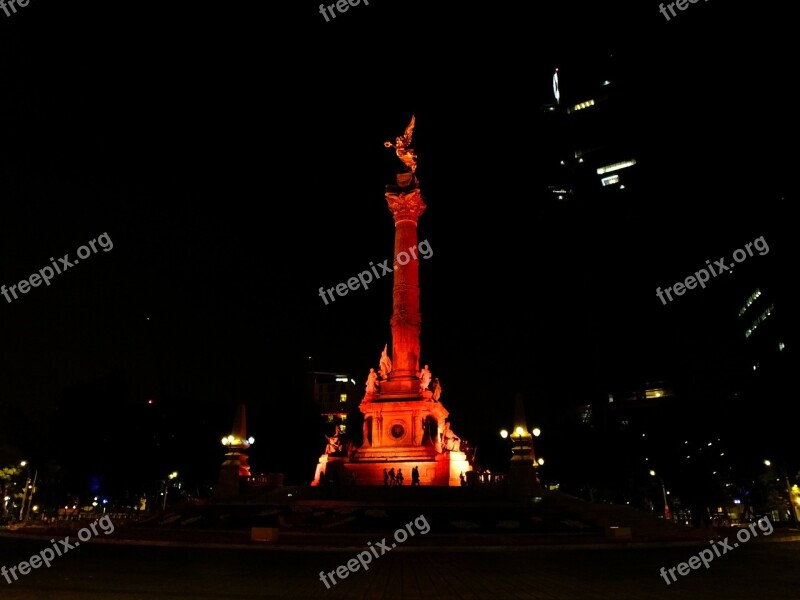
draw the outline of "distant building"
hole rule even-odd
[[[358,406],[363,395],[363,390],[360,396],[356,382],[350,374],[337,372],[310,371],[308,375],[309,392],[316,410],[318,411],[324,423],[329,425],[330,430],[337,424],[342,434],[348,434],[348,422],[352,415],[358,414]]]
[[[591,75],[567,65],[553,73],[553,95],[540,112],[541,120],[542,142],[548,149],[542,169],[545,174],[544,186],[548,195],[558,202],[616,196],[622,191],[637,187],[637,160],[633,149],[635,145],[628,132],[632,130],[629,113],[624,103],[623,85],[618,79],[613,56],[609,55],[600,64],[595,66]]]
[[[755,372],[780,368],[787,346],[786,332],[781,314],[781,307],[776,307],[776,297],[769,289],[762,286],[754,287],[742,304],[738,311],[739,327],[745,347],[744,355],[748,369]]]
[[[641,386],[630,388],[622,388],[607,395],[607,402],[602,402],[602,409],[594,411],[591,406],[585,407],[582,420],[593,419],[595,412],[602,417],[606,429],[610,432],[640,431],[651,429],[659,429],[658,424],[671,420],[679,414],[676,405],[679,399],[672,388],[665,381],[644,382]]]

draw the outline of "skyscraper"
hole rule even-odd
[[[593,202],[606,198],[617,198],[637,187],[637,159],[627,104],[624,77],[616,67],[614,54],[608,54],[595,64],[587,63],[568,64],[554,69],[552,93],[543,104],[540,113],[542,141],[545,145],[544,186],[548,196],[556,202]]]

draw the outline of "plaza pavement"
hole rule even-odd
[[[169,547],[90,542],[55,560],[49,569],[42,567],[9,584],[0,579],[4,600],[54,599],[143,600],[279,599],[472,600],[618,600],[623,599],[796,600],[800,594],[798,587],[800,568],[800,535],[776,531],[773,537],[755,539],[712,562],[709,569],[694,570],[668,587],[658,571],[688,560],[703,547],[691,542],[636,544],[598,544],[590,546],[480,547],[397,548],[372,561],[369,571],[358,570],[328,589],[320,580],[319,571],[331,572],[355,556],[356,549],[298,547],[291,549],[198,548],[188,544]],[[11,567],[47,546],[43,540],[13,538],[0,536],[0,565]]]

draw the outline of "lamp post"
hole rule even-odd
[[[38,468],[34,474],[33,481],[30,487],[30,494],[28,498],[28,505],[26,511],[25,517],[25,521],[29,520],[30,513],[31,507],[33,503],[33,497],[36,490],[36,483],[38,476]]]
[[[21,467],[26,467],[27,471],[27,476],[23,491],[23,495],[20,510],[19,519],[20,523],[24,518],[24,514],[28,490],[31,484],[30,469],[26,460],[23,460],[19,463]]]
[[[532,477],[536,485],[540,485],[540,481],[538,473],[538,468],[544,464],[544,459],[536,459],[533,444],[533,437],[538,438],[541,434],[540,428],[535,428],[529,433],[521,426],[517,426],[512,433],[505,429],[500,430],[501,439],[510,439],[512,443],[512,453],[511,466],[521,467],[527,465],[532,468]]]
[[[791,520],[796,529],[798,526],[798,519],[795,505],[792,499],[792,490],[788,476],[788,472],[784,467],[776,465],[776,469],[782,472],[785,484],[789,502],[789,509]],[[768,467],[772,467],[772,462],[768,459],[763,461],[764,465]]]
[[[222,438],[221,442],[225,450],[225,458],[220,471],[218,483],[214,491],[214,499],[219,500],[232,500],[240,497],[244,487],[249,485],[251,473],[246,450],[253,445],[256,439],[247,435],[245,404],[240,404],[237,409],[232,429],[230,434]]]
[[[506,439],[510,438],[512,442],[512,455],[518,455],[526,452],[527,446],[523,446],[526,435],[525,429],[519,425],[514,431],[512,435],[508,430],[503,429],[499,432],[502,439]],[[538,428],[534,428],[531,433],[532,433],[533,437],[539,437],[542,431]],[[533,454],[532,442],[528,450]],[[530,438],[530,433],[526,436]],[[538,462],[534,458],[534,463]],[[516,434],[516,440],[514,437]]]
[[[179,472],[175,471],[168,475],[168,479],[165,482],[165,486],[163,503],[162,510],[166,510],[167,499],[169,487],[169,482],[176,478]]]
[[[671,520],[671,514],[667,499],[667,495],[666,492],[663,478],[657,475],[654,470],[650,470],[649,474],[654,477],[657,477],[661,485],[664,504],[664,520]]]

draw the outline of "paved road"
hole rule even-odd
[[[800,542],[771,543],[754,540],[714,560],[709,570],[693,571],[668,587],[658,572],[687,560],[702,547],[586,549],[459,552],[405,552],[400,548],[374,560],[369,571],[359,570],[328,590],[319,580],[320,570],[331,571],[354,556],[353,552],[284,552],[85,544],[54,560],[52,567],[35,570],[9,585],[0,577],[0,595],[5,600],[102,600],[311,599],[319,598],[362,599],[579,600],[661,599],[796,600],[800,595]],[[47,547],[41,541],[0,539],[0,565],[12,566]]]

